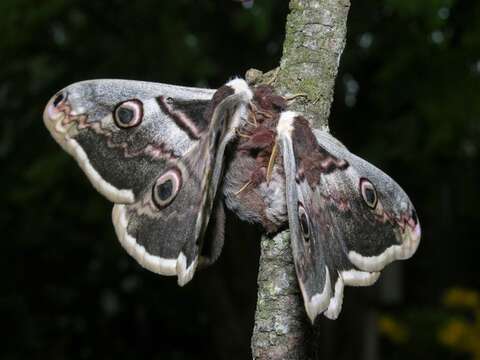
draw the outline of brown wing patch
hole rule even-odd
[[[337,158],[320,145],[317,140],[308,121],[302,115],[295,118],[293,134],[292,135],[294,146],[295,157],[297,160],[299,179],[306,178],[310,186],[318,185],[321,174],[328,174],[338,170],[343,170],[348,168],[349,164],[346,160]]]

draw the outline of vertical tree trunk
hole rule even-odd
[[[290,13],[287,18],[285,39],[282,57],[279,68],[265,75],[263,79],[270,77],[274,86],[281,95],[292,96],[302,94],[290,107],[295,110],[303,112],[316,126],[324,129],[328,129],[328,118],[333,97],[334,84],[341,55],[345,44],[347,16],[350,4],[348,0],[290,0]],[[254,359],[309,359],[314,358],[310,343],[312,328],[305,314],[303,303],[296,278],[291,251],[289,234],[287,230],[273,238],[263,237],[261,244],[261,252],[258,279],[258,295],[254,329],[252,339],[252,354]]]

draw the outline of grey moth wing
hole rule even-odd
[[[123,247],[145,268],[163,275],[178,275],[178,284],[183,285],[192,278],[197,264],[202,244],[202,237],[210,217],[222,164],[218,159],[223,157],[224,146],[232,136],[231,124],[241,120],[243,108],[248,100],[248,93],[235,88],[231,95],[238,96],[226,98],[212,110],[213,90],[125,80],[93,80],[73,84],[60,91],[49,101],[44,112],[44,123],[58,143],[75,158],[95,188],[115,204],[112,215],[117,235]],[[210,111],[211,117],[203,116]]]
[[[278,140],[282,149],[286,186],[286,199],[294,262],[307,313],[312,323],[320,312],[332,319],[338,318],[342,306],[344,285],[365,286],[373,284],[378,278],[380,271],[392,261],[411,257],[417,249],[420,239],[420,226],[414,207],[405,192],[387,175],[373,165],[349,152],[339,141],[324,131],[312,130],[307,120],[295,112],[283,112],[277,127]]]

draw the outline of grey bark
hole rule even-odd
[[[283,49],[283,55],[278,68],[265,74],[251,69],[247,74],[247,80],[254,82],[267,82],[272,84],[280,94],[290,97],[297,96],[289,109],[301,112],[319,128],[328,129],[328,119],[333,98],[334,83],[346,37],[346,23],[350,4],[348,0],[291,0],[286,26],[286,36]],[[305,314],[303,303],[296,278],[290,246],[289,232],[283,232],[272,238],[264,237],[261,242],[261,252],[258,279],[258,295],[254,329],[252,339],[252,354],[254,359],[308,359],[315,358],[309,343],[312,338],[312,327]]]

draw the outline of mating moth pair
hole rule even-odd
[[[344,285],[365,286],[373,284],[379,278],[379,272],[391,261],[412,257],[420,242],[420,225],[414,208],[407,195],[391,178],[369,163],[351,153],[329,133],[315,129],[301,114],[287,111],[287,102],[266,86],[250,87],[243,79],[234,79],[217,90],[193,88],[126,80],[95,80],[76,83],[65,88],[50,100],[44,112],[44,122],[55,140],[76,160],[96,189],[114,203],[112,217],[117,236],[125,250],[148,270],[164,275],[176,275],[180,286],[191,280],[197,267],[212,263],[219,255],[223,244],[224,204],[243,220],[260,223],[271,234],[289,226],[296,271],[308,316],[313,322],[320,312],[334,320],[341,310]],[[205,247],[205,233],[210,237]]]

